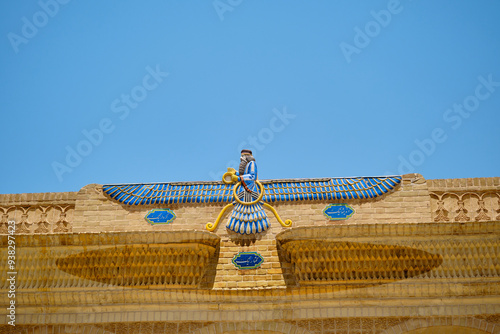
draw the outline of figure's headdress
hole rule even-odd
[[[243,149],[241,152],[241,156],[242,155],[240,159],[239,171],[240,175],[243,175],[244,174],[246,165],[251,161],[255,161],[255,159],[252,154],[252,151],[247,149]]]

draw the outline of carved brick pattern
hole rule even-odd
[[[41,233],[45,234],[49,232],[49,223],[47,220],[47,209],[48,211],[49,207],[40,206],[39,209],[41,210],[40,219],[37,223],[36,223],[38,227],[37,228],[34,232],[35,233]]]
[[[311,333],[324,334],[343,334],[354,333],[358,334],[365,333],[378,333],[392,327],[410,320],[410,317],[397,317],[381,318],[383,317],[359,318],[354,317],[352,318],[336,318],[324,319],[306,320],[291,322],[299,328],[308,329]]]
[[[0,234],[7,234],[8,232],[8,227],[9,215],[10,217],[9,212],[13,211],[16,208],[13,206],[5,207],[1,207],[0,205],[0,212],[2,215],[0,221]]]
[[[480,220],[486,221],[491,219],[487,214],[488,210],[486,209],[485,204],[483,199],[481,199],[478,201],[479,209],[475,211],[479,214],[475,217],[476,222],[477,221],[482,221]]]
[[[449,330],[450,327],[457,326],[457,330],[463,331],[468,328],[480,330],[480,332],[491,333],[498,333],[499,331],[494,322],[489,321],[484,319],[494,319],[498,317],[499,314],[495,315],[468,317],[461,316],[451,317],[443,317],[413,318],[407,320],[407,321],[396,324],[378,333],[383,334],[396,334],[428,328],[433,329],[439,326],[447,326]]]
[[[8,226],[9,216],[7,212],[8,212],[8,208],[0,208],[3,211],[0,220],[0,234],[7,234],[8,232]]]
[[[499,214],[496,216],[496,220],[500,220],[500,197],[499,195],[498,202],[498,209],[495,211]]]
[[[452,220],[458,222],[481,221],[489,221],[493,219],[500,220],[500,192],[496,191],[476,192],[436,192],[430,192],[431,200],[435,209],[432,211],[433,220],[437,222],[445,222],[450,221],[449,213],[454,212]],[[494,198],[498,198],[495,204]],[[497,213],[496,217],[493,215]]]
[[[53,232],[57,233],[62,232],[71,232],[71,225],[69,221],[67,219],[67,210],[71,207],[69,206],[55,206],[60,209],[60,215],[58,220],[55,224]]]
[[[31,207],[20,207],[20,208],[22,211],[20,223],[16,222],[16,233],[29,233],[31,232],[29,226],[33,224],[31,223],[29,223],[28,220],[28,212],[30,208]]]
[[[484,240],[456,241],[438,240],[415,242],[410,247],[406,246],[345,242],[337,242],[314,240],[299,240],[286,242],[283,246],[293,266],[293,273],[297,282],[302,285],[317,284],[348,284],[353,283],[380,284],[412,277],[445,279],[456,278],[477,278],[500,277],[500,263],[497,258],[500,251],[500,240],[495,240]]]
[[[165,333],[194,334],[221,334],[230,333],[234,334],[241,333],[284,334],[304,334],[327,333],[322,331],[322,325],[323,321],[320,319],[316,319],[311,321],[299,321],[295,322],[271,321],[260,322],[256,321],[243,321],[214,323],[180,323],[178,331],[167,332]],[[187,333],[185,324],[189,325],[191,330]],[[196,326],[200,328],[196,330],[192,330]]]
[[[458,326],[462,329],[469,328],[479,329],[488,333],[497,333],[498,319],[500,315],[480,315],[473,317],[435,317],[421,318],[397,317],[383,318],[379,317],[369,318],[341,318],[304,320],[299,322],[238,322],[234,323],[186,322],[119,322],[100,324],[70,324],[18,325],[14,327],[7,325],[0,325],[0,334],[63,333],[122,334],[221,334],[229,332],[234,333],[239,331],[261,333],[326,334],[386,334],[403,333],[414,330],[439,326]]]
[[[465,209],[464,201],[460,200],[458,202],[458,208],[455,212],[458,214],[455,217],[455,221],[460,222],[465,222],[470,221],[469,215],[468,217],[467,215],[468,211],[469,210]]]
[[[286,243],[283,247],[288,253],[293,264],[293,271],[299,284],[318,283],[346,282],[362,281],[387,282],[407,278],[427,272],[440,265],[442,261],[441,255],[433,254],[421,250],[408,247],[391,245],[380,245],[364,243],[315,241],[309,240],[299,240]]]
[[[64,232],[71,232],[72,228],[72,224],[68,219],[68,213],[74,210],[74,204],[63,204],[59,205],[51,204],[45,205],[20,205],[5,207],[0,206],[0,234],[7,234],[7,224],[8,220],[14,220],[16,223],[16,234],[46,234]]]
[[[253,322],[218,323],[206,322],[191,322],[183,321],[181,322],[132,322],[96,324],[72,324],[22,325],[18,324],[14,327],[6,325],[0,325],[0,334],[60,333],[80,333],[103,334],[190,334],[223,334],[228,332],[235,333],[235,330],[242,330],[246,333],[252,332],[277,333],[312,334],[329,333],[319,330],[307,330],[285,322],[269,322],[265,323]],[[322,320],[315,321],[321,324]]]
[[[484,320],[488,322],[493,323],[499,325],[500,325],[500,314],[497,314],[493,315],[477,315],[473,317]]]
[[[206,264],[216,250],[210,246],[185,244],[180,247],[173,245],[150,245],[127,246],[118,248],[110,248],[76,254],[57,261],[58,267],[62,270],[89,280],[101,282],[117,286],[140,287],[168,285],[175,285],[196,287],[199,283],[204,274]]]
[[[435,221],[449,221],[448,214],[450,213],[444,207],[444,203],[442,200],[438,200],[437,203],[438,208],[435,214],[434,222]]]
[[[73,287],[92,287],[104,284],[118,286],[142,288],[168,286],[197,287],[206,272],[206,265],[215,252],[215,247],[193,243],[180,245],[174,244],[149,245],[147,244],[116,247],[111,247],[78,253],[67,256],[57,249],[25,253],[19,253],[17,265],[18,273],[18,289],[60,288]],[[1,284],[3,288],[7,288],[7,281],[3,280]],[[0,259],[0,263],[5,266],[6,256],[5,259]]]

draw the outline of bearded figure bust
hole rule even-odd
[[[264,189],[259,189],[256,182],[258,179],[256,162],[251,150],[242,150],[241,154],[239,170],[235,174],[237,180],[242,185],[237,189],[236,194],[239,200],[235,202],[232,214],[226,227],[230,230],[240,234],[251,234],[263,232],[269,228],[269,223],[268,218],[259,200],[260,193]]]

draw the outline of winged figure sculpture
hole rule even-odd
[[[227,204],[220,213],[215,223],[207,223],[207,230],[214,231],[226,210],[234,207],[226,228],[240,234],[253,234],[263,232],[269,228],[269,220],[263,208],[269,209],[275,216],[280,224],[289,228],[292,223],[289,219],[283,222],[276,211],[269,203],[276,203],[300,201],[371,199],[384,195],[398,186],[401,182],[402,176],[364,177],[299,179],[271,180],[258,181],[257,166],[250,150],[242,150],[240,166],[238,171],[231,168],[224,174],[222,182],[218,181],[134,184],[104,185],[102,191],[115,200],[124,204],[133,206],[178,204],[187,203],[223,203]]]

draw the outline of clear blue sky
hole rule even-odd
[[[0,193],[77,191],[87,184],[131,183],[214,180],[233,162],[238,160],[241,147],[253,149],[261,179],[358,176],[371,176],[419,172],[427,179],[500,176],[500,1],[425,1],[264,1],[234,0],[206,1],[3,1],[0,5],[0,90],[1,110]]]

